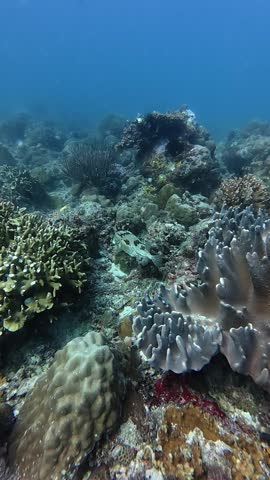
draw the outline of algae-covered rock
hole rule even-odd
[[[86,280],[86,276],[82,269],[82,265],[85,250],[76,239],[74,231],[69,227],[62,225],[53,225],[38,215],[28,214],[22,209],[17,209],[12,203],[0,202],[0,332],[4,330],[16,331],[23,327],[26,322],[40,313],[53,308],[66,291],[76,290],[79,294]]]
[[[187,203],[183,203],[181,199],[177,194],[173,194],[169,199],[166,205],[166,209],[170,214],[174,220],[183,225],[187,227],[195,224],[198,220],[198,216],[195,208]]]
[[[165,208],[166,204],[169,199],[173,194],[177,194],[177,190],[175,186],[171,183],[168,183],[162,187],[158,193],[157,198],[157,202],[160,208]]]

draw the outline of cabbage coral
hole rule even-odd
[[[255,216],[250,207],[242,211],[232,208],[218,214],[204,249],[200,251],[197,269],[202,281],[200,284],[181,287],[175,285],[168,289],[163,286],[154,298],[147,297],[138,307],[139,316],[134,319],[133,326],[134,332],[137,337],[136,342],[152,366],[179,373],[188,370],[200,370],[217,351],[221,351],[226,357],[232,369],[243,374],[250,375],[255,382],[270,392],[270,382],[269,378],[270,358],[270,220],[265,220],[262,210]]]
[[[64,225],[54,226],[38,215],[26,214],[24,210],[15,208],[12,203],[0,202],[0,333],[4,330],[15,331],[23,327],[24,323],[40,313],[53,308],[66,289],[73,289],[80,293],[87,277],[82,270],[82,264],[84,257],[84,249],[76,239],[72,229]]]

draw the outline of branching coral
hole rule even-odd
[[[260,208],[265,208],[269,209],[270,205],[270,192],[264,184],[263,181],[250,174],[248,174],[241,177],[233,177],[224,180],[215,194],[214,201],[217,206],[221,208],[224,203],[228,207],[235,207],[240,206],[245,207],[251,205],[257,210]]]
[[[68,343],[64,348],[56,353],[54,362],[45,375],[39,379],[32,392],[26,399],[12,434],[9,451],[11,464],[17,467],[20,478],[35,480],[69,480],[77,478],[76,474],[81,464],[86,458],[103,435],[109,432],[116,426],[121,410],[121,403],[125,395],[126,387],[126,381],[124,375],[124,357],[120,356],[120,352],[109,347],[101,334],[96,332],[90,332],[86,336],[77,338]]]
[[[82,269],[82,264],[84,257],[84,247],[80,246],[72,229],[66,226],[54,226],[37,215],[26,214],[23,209],[16,209],[12,203],[0,202],[0,322],[0,330],[4,329],[15,331],[23,327],[26,322],[37,314],[53,308],[66,289],[73,289],[80,292],[86,280],[86,276]]]
[[[153,299],[147,298],[138,306],[139,316],[134,319],[134,332],[137,337],[137,344],[149,361],[151,365],[176,372],[183,372],[189,369],[200,370],[219,349],[226,357],[232,369],[243,374],[250,375],[255,382],[270,392],[270,325],[269,321],[270,273],[270,220],[265,220],[262,210],[256,217],[250,207],[242,211],[232,208],[218,214],[204,249],[200,251],[197,269],[202,280],[201,284],[188,286],[181,288],[176,285],[168,289],[162,286],[159,293]]]

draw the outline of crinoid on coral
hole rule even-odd
[[[216,215],[214,227],[210,230],[209,237],[204,249],[200,251],[197,267],[202,283],[181,288],[175,285],[170,288],[161,287],[159,293],[153,298],[147,297],[138,307],[139,316],[133,320],[134,333],[137,337],[136,343],[152,366],[180,373],[189,370],[200,370],[219,349],[224,354],[233,370],[251,376],[255,381],[270,393],[270,305],[270,220],[266,220],[262,210],[256,216],[250,207],[243,210],[230,208]]]
[[[228,207],[235,207],[240,206],[245,207],[251,205],[257,210],[261,208],[269,209],[270,205],[270,192],[262,180],[253,175],[249,174],[240,177],[233,177],[225,179],[221,184],[219,188],[215,193],[214,198],[214,202],[219,208],[224,204]]]
[[[23,327],[25,323],[37,314],[53,308],[59,300],[64,298],[67,292],[75,291],[80,292],[86,280],[86,275],[83,271],[82,263],[85,257],[85,249],[76,238],[75,232],[69,226],[51,224],[40,216],[32,214],[26,214],[23,209],[18,209],[11,203],[0,201],[0,333],[4,330],[16,331]]]
[[[126,349],[110,347],[104,337],[98,332],[90,332],[83,337],[76,338],[71,341],[61,350],[56,353],[54,362],[49,369],[37,382],[33,390],[27,397],[21,410],[9,443],[9,452],[10,464],[16,467],[20,479],[35,480],[74,480],[81,477],[77,476],[80,466],[91,452],[103,435],[109,433],[117,424],[122,408],[122,404],[126,391],[127,380],[125,376],[125,369],[129,368],[129,355]]]
[[[65,176],[70,178],[71,180],[80,185],[81,189],[90,184],[91,184],[99,188],[100,193],[109,194],[115,194],[119,188],[119,172],[116,171],[116,153],[114,148],[104,143],[95,141],[91,143],[73,143],[68,146],[62,161],[62,170]]]

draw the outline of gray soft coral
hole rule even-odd
[[[181,287],[174,285],[170,288],[161,287],[159,292],[152,300],[148,296],[138,307],[139,316],[134,319],[133,326],[137,344],[153,367],[180,373],[189,370],[200,370],[220,350],[226,357],[232,369],[243,374],[250,375],[255,381],[270,393],[270,221],[265,219],[262,210],[256,217],[250,208],[242,210],[232,208],[215,215],[214,224],[209,233],[209,238],[204,249],[200,251],[197,269],[202,281],[199,285]]]

